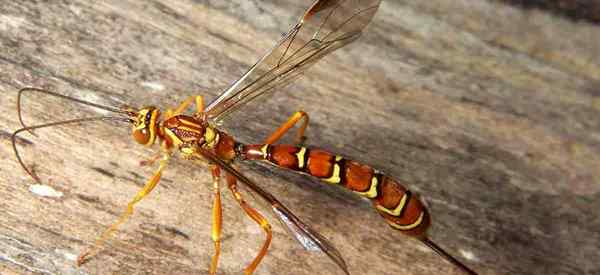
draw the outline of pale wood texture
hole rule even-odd
[[[395,1],[385,1],[362,39],[322,61],[297,82],[265,102],[245,108],[224,128],[244,142],[259,142],[291,113],[301,107],[311,115],[307,144],[326,148],[369,164],[405,182],[429,204],[433,219],[431,238],[481,274],[600,274],[600,213],[600,27],[587,23],[577,23],[535,10],[523,11],[496,2],[443,0],[429,1]],[[173,106],[190,95],[201,94],[210,99],[260,57],[299,17],[310,1],[2,1],[0,8],[0,156],[0,274],[206,274],[212,252],[210,237],[211,181],[206,168],[176,159],[164,174],[166,179],[138,208],[136,214],[103,252],[79,269],[74,266],[75,257],[115,220],[153,169],[136,164],[152,155],[153,150],[134,145],[123,125],[63,128],[39,132],[39,138],[24,134],[19,142],[26,152],[37,152],[31,163],[54,172],[49,184],[61,197],[45,197],[29,190],[33,182],[19,167],[10,148],[9,134],[19,127],[15,109],[16,91],[23,86],[38,86],[103,104]],[[302,176],[251,163],[241,165],[242,170],[289,205],[301,217],[333,242],[345,257],[352,274],[459,274],[457,270],[420,244],[389,229],[367,203],[353,195]],[[224,190],[225,231],[220,274],[238,274],[251,260],[263,239],[262,231],[246,218]],[[337,274],[335,266],[320,256],[305,252],[275,223],[274,244],[256,274]],[[28,114],[45,111],[47,116],[28,116],[29,123],[99,112],[35,97],[27,101]]]

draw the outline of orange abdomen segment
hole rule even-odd
[[[298,159],[296,155],[298,151],[298,148],[294,146],[279,146],[275,147],[271,147],[269,151],[270,154],[269,161],[279,166],[286,168],[295,170],[298,165]]]
[[[361,164],[355,161],[350,160],[346,160],[344,172],[345,176],[345,187],[353,191],[360,192],[368,192],[371,186],[375,173],[374,169],[370,166]]]
[[[318,178],[323,179],[329,178],[333,175],[334,171],[334,160],[335,156],[325,151],[314,149],[309,151],[308,155],[306,156],[307,160],[306,159],[307,164],[304,171],[309,174]]]
[[[395,180],[388,177],[384,176],[381,183],[381,194],[371,202],[380,214],[394,228],[402,231],[409,235],[416,236],[423,235],[430,224],[430,217],[427,210],[423,205],[416,195],[412,193]]]

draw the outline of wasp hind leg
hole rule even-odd
[[[228,187],[235,199],[248,216],[256,222],[264,231],[266,235],[266,238],[259,252],[251,264],[246,267],[244,271],[245,275],[253,274],[253,273],[262,260],[262,259],[266,254],[271,242],[272,238],[272,232],[271,227],[267,220],[255,209],[250,206],[242,197],[240,193],[237,188],[237,181],[235,177],[229,174],[226,175]]]
[[[276,142],[288,132],[297,123],[303,118],[303,122],[298,131],[296,141],[296,145],[301,145],[305,142],[306,136],[305,138],[304,133],[307,127],[309,122],[309,118],[308,114],[303,111],[297,111],[290,116],[286,122],[285,122],[266,139],[264,143],[267,144],[272,144]]]
[[[117,231],[119,226],[125,222],[134,212],[134,205],[148,195],[156,186],[159,182],[163,171],[167,165],[170,155],[165,153],[158,169],[157,169],[152,177],[136,195],[129,203],[125,211],[118,220],[107,229],[103,233],[95,242],[92,246],[88,248],[85,252],[81,253],[77,260],[77,265],[80,266],[87,262],[89,258],[95,255],[99,249],[101,249],[105,242],[112,237],[113,233]]]

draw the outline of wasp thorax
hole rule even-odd
[[[147,146],[151,145],[155,142],[158,129],[158,124],[159,110],[155,107],[152,106],[148,107],[144,107],[138,111],[133,119],[134,123],[132,127],[132,135],[135,141],[139,143]]]

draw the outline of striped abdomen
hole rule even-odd
[[[370,167],[320,149],[313,149],[288,145],[271,145],[261,144],[259,145],[244,145],[240,152],[243,159],[250,160],[265,160],[275,165],[311,175],[331,184],[341,185],[364,197],[369,198],[378,212],[383,216],[390,226],[407,234],[415,236],[423,235],[430,224],[430,218],[426,209],[415,195],[405,188],[395,180]]]

